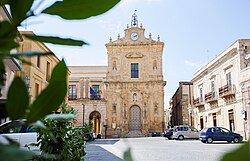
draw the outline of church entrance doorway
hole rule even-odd
[[[101,115],[98,111],[95,111],[91,112],[89,116],[89,120],[93,123],[93,129],[97,137],[99,133],[100,135],[101,133],[101,124],[100,126],[101,120]]]
[[[132,106],[130,109],[130,120],[129,127],[130,131],[140,131],[141,129],[141,111],[140,107],[136,106]]]

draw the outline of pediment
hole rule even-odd
[[[143,54],[131,52],[131,53],[126,54],[126,58],[142,58],[144,55]]]

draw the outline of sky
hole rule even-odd
[[[91,45],[79,47],[67,47],[58,45],[46,44],[59,58],[64,58],[68,66],[90,66],[107,65],[107,52],[105,44],[109,42],[110,37],[116,41],[118,33],[123,37],[126,26],[131,23],[132,14],[136,11],[139,24],[142,23],[147,38],[150,32],[153,39],[157,40],[158,35],[165,44],[163,52],[163,74],[164,80],[168,82],[165,88],[165,108],[168,107],[169,98],[174,94],[178,87],[180,81],[190,81],[195,73],[202,67],[226,49],[238,39],[250,39],[250,0],[122,0],[119,4],[109,11],[99,16],[92,17],[87,19],[74,21],[64,20],[57,16],[49,16],[44,14],[28,19],[23,27],[40,35],[47,35],[73,38],[83,40]],[[51,3],[53,0],[46,0]]]

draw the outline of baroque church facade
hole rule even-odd
[[[77,118],[75,124],[77,126],[82,126],[84,122],[92,121],[94,125],[94,130],[101,136],[106,138],[117,137],[127,137],[146,136],[151,132],[162,132],[164,128],[164,87],[167,83],[163,80],[162,63],[162,56],[164,45],[158,36],[157,40],[152,39],[151,34],[146,38],[144,34],[145,30],[142,25],[138,26],[137,14],[133,14],[130,27],[128,24],[123,38],[119,34],[117,40],[112,41],[112,39],[106,44],[108,60],[108,67],[102,67],[100,71],[98,66],[86,67],[82,66],[74,67],[68,67],[71,72],[69,79],[69,105],[78,111]],[[70,99],[70,97],[75,94],[74,99]],[[92,69],[90,73],[90,68]]]

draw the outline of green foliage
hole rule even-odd
[[[250,141],[249,141],[245,143],[235,150],[231,152],[225,154],[221,160],[222,161],[238,161],[236,160],[241,161],[249,161],[250,155]]]
[[[25,35],[24,36],[32,40],[41,42],[50,43],[62,45],[67,44],[67,45],[78,46],[86,45],[88,43],[82,42],[84,41],[69,39],[65,39],[58,37],[44,36],[28,35],[27,34]]]
[[[51,78],[49,82],[49,84],[41,93],[36,99],[30,107],[30,111],[27,116],[28,123],[29,122],[34,122],[39,119],[43,118],[46,115],[57,109],[60,106],[64,99],[66,95],[67,91],[67,69],[66,65],[63,60],[61,62],[57,64],[52,73]]]
[[[27,89],[25,84],[20,77],[16,77],[13,81],[9,89],[8,95],[7,98],[8,99],[7,106],[7,111],[11,120],[15,120],[23,117],[29,104],[29,97]]]
[[[50,160],[62,160],[67,161],[82,160],[83,156],[85,155],[84,146],[83,128],[72,128],[72,119],[73,121],[72,115],[75,116],[74,114],[75,112],[71,109],[64,105],[61,109],[61,113],[48,116],[45,120],[44,118],[43,122],[47,129],[39,128],[39,132],[38,142],[40,146],[40,148],[42,152],[42,156],[50,155],[50,156],[54,154],[55,158]],[[38,159],[36,156],[36,160],[48,160],[47,158],[39,157]],[[56,115],[60,116],[56,118]]]
[[[107,11],[116,5],[120,0],[74,0],[64,0],[62,1],[58,1],[51,6],[44,10],[43,13],[54,15],[57,15],[65,19],[84,19],[101,14]]]
[[[131,154],[131,150],[129,147],[129,149],[125,151],[123,157],[124,161],[133,161],[133,159]]]
[[[13,20],[14,25],[18,25],[29,16],[28,13],[29,12],[31,7],[33,3],[33,0],[11,0],[10,3],[10,7],[11,13]],[[20,7],[21,6],[23,7]]]
[[[0,145],[0,157],[2,161],[21,161],[31,159],[35,154],[29,152],[24,150],[20,150],[20,148],[16,146],[10,145]]]

